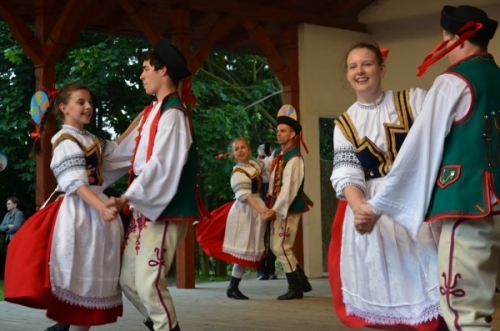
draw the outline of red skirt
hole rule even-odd
[[[47,316],[55,321],[70,325],[92,326],[116,322],[117,318],[122,315],[123,306],[107,309],[92,309],[71,305],[52,296],[49,264],[52,244],[53,232],[60,206],[65,198],[61,197],[36,213],[26,221],[13,238],[8,247],[7,254],[4,283],[5,300],[9,302],[22,305],[27,307],[47,310]]]
[[[417,331],[446,331],[448,329],[444,321],[441,317],[425,323],[417,325],[374,325],[354,315],[347,315],[341,288],[342,286],[340,271],[340,263],[343,226],[347,204],[346,200],[340,200],[336,212],[333,222],[331,231],[331,238],[328,255],[328,271],[330,287],[332,292],[334,309],[337,316],[343,324],[351,328],[359,328],[366,327],[385,330],[396,331],[414,330]]]
[[[214,258],[231,263],[242,265],[254,268],[258,268],[260,264],[260,261],[257,262],[253,261],[243,260],[224,252],[222,248],[224,240],[227,218],[230,210],[235,201],[234,200],[225,204],[211,212],[209,217],[204,217],[202,221],[196,225],[196,235],[200,248],[208,255]]]

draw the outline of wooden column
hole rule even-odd
[[[182,288],[186,289],[195,287],[195,234],[193,225],[189,223],[187,234],[185,239],[178,247],[176,253],[176,280],[177,288]],[[182,52],[188,61],[188,66],[190,66],[191,53],[190,22],[190,11],[185,1],[177,2],[173,3],[172,14],[172,41]],[[191,116],[190,96],[186,96],[188,113]],[[182,81],[179,88],[182,92]]]
[[[281,43],[282,41],[282,54],[287,67],[289,80],[286,82],[282,82],[283,86],[283,100],[284,104],[290,104],[296,109],[299,122],[300,122],[299,105],[299,93],[298,42],[298,28],[296,23],[282,24]],[[299,263],[304,267],[304,256],[303,221],[300,227],[299,225],[294,246],[294,253]],[[300,140],[297,143],[297,147],[301,149]]]

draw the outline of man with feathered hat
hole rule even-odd
[[[441,13],[441,23],[443,40],[419,67],[419,75],[423,74],[427,67],[446,55],[452,64],[447,71],[437,77],[427,95],[421,112],[400,151],[391,171],[385,180],[385,187],[356,214],[355,226],[362,233],[369,233],[379,213],[386,213],[406,228],[415,236],[421,224],[421,219],[428,221],[442,220],[443,226],[439,241],[438,275],[440,283],[441,305],[443,316],[449,328],[455,330],[491,330],[491,316],[495,309],[495,288],[500,269],[500,149],[500,69],[487,49],[489,42],[494,36],[498,22],[489,18],[484,11],[476,7],[463,5],[458,7],[444,6]]]
[[[277,151],[271,165],[271,171],[269,183],[269,206],[275,217],[271,225],[271,232],[270,245],[273,252],[285,271],[288,284],[288,291],[276,299],[280,300],[303,299],[303,293],[313,290],[305,274],[294,255],[292,250],[302,213],[308,211],[311,202],[304,193],[304,161],[296,145],[302,128],[297,119],[295,109],[289,105],[285,105],[279,111],[277,121],[277,139],[281,147],[281,151]]]

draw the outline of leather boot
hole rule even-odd
[[[302,287],[302,291],[305,293],[310,292],[312,289],[312,287],[308,280],[308,278],[303,270],[300,265],[297,264],[296,269],[300,278]]]
[[[289,284],[287,293],[284,294],[278,297],[277,300],[283,300],[302,299],[303,297],[303,293],[301,281],[297,271],[296,269],[295,271],[290,273],[286,273],[286,276],[288,284]]]
[[[229,298],[233,298],[237,300],[244,300],[249,299],[248,297],[241,293],[238,287],[241,280],[232,276],[229,285],[227,289],[227,297]]]
[[[44,330],[45,331],[69,331],[70,326],[60,323],[58,323]]]
[[[179,323],[177,322],[176,326],[169,331],[181,331],[180,326],[179,328]]]
[[[155,331],[154,328],[154,324],[149,317],[147,319],[143,321],[143,322],[150,331]]]

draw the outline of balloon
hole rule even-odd
[[[0,172],[4,170],[6,168],[8,164],[8,160],[7,155],[3,152],[0,151]]]
[[[30,113],[32,118],[35,123],[39,125],[43,116],[43,115],[46,111],[49,105],[49,99],[47,95],[44,91],[37,91],[33,96],[31,100],[31,104]]]

